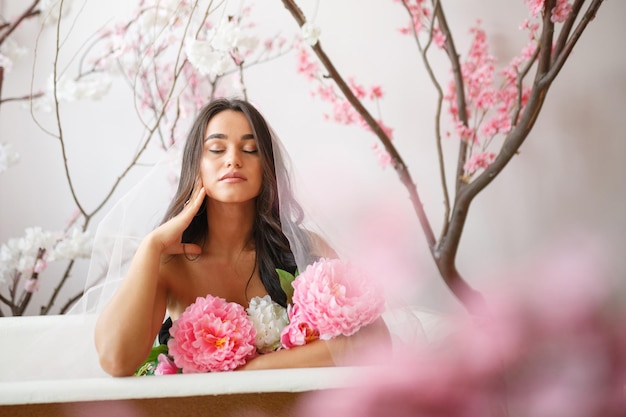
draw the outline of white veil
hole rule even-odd
[[[54,362],[44,358],[34,361],[29,357],[29,367],[37,371],[36,379],[50,379],[106,376],[98,364],[93,337],[96,318],[119,286],[139,244],[146,234],[159,225],[172,199],[175,188],[173,180],[180,172],[181,159],[179,151],[171,151],[113,206],[97,227],[90,266],[85,285],[85,293],[66,316],[66,323],[71,320],[71,326],[56,326],[47,330],[34,341],[37,346],[56,345],[57,352]],[[294,178],[292,164],[275,131],[270,128],[278,189],[281,227],[290,244],[298,269],[302,271],[319,256],[326,256],[315,249],[316,244],[310,236],[318,236],[332,248],[332,244],[303,208],[296,201],[293,182]],[[418,320],[406,309],[394,309],[394,321],[401,326],[393,333],[411,338],[420,337],[422,330]],[[346,363],[343,358],[360,342],[353,337],[351,341],[344,340],[329,347],[338,364]],[[23,375],[5,375],[10,380],[25,379]]]

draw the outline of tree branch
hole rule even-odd
[[[336,84],[348,101],[361,116],[370,128],[379,139],[393,160],[393,165],[402,182],[408,190],[414,208],[426,237],[427,242],[432,251],[435,249],[436,241],[433,231],[427,218],[421,201],[415,185],[403,160],[392,143],[390,139],[381,127],[362,104],[336,69],[331,61],[322,48],[319,41],[311,47],[328,72],[330,77]],[[282,0],[284,5],[290,12],[300,27],[306,23],[306,18],[302,12],[293,0]]]
[[[440,29],[445,38],[445,50],[449,58],[451,66],[456,89],[458,113],[459,120],[464,126],[469,127],[466,105],[463,76],[459,59],[459,55],[456,48],[451,31],[448,25],[446,17],[442,7],[439,1],[435,1],[433,13],[439,24]],[[464,140],[460,140],[455,182],[457,195],[466,184],[462,179],[464,171],[464,167],[467,160],[468,150],[468,143]]]
[[[603,1],[604,0],[593,0],[574,31],[564,46],[555,57],[553,61],[553,64],[545,77],[545,82],[550,83],[554,80],[564,65],[575,45],[586,28],[589,23],[596,17],[597,12]]]
[[[444,198],[444,212],[442,229],[440,235],[439,241],[445,236],[449,224],[450,212],[450,197],[446,177],[445,161],[443,153],[441,131],[441,119],[443,103],[443,91],[440,84],[435,75],[427,55],[429,49],[432,44],[434,28],[434,16],[431,21],[427,44],[423,48],[419,39],[419,35],[414,24],[412,25],[413,36],[419,51],[426,70],[437,93],[437,99],[435,121],[435,136],[438,159],[440,180],[442,185],[442,190]],[[405,0],[402,3],[412,21],[413,15]],[[435,0],[435,7],[439,7],[439,0]]]
[[[13,31],[17,29],[22,22],[26,19],[33,17],[39,14],[41,12],[35,10],[40,0],[34,0],[32,4],[17,18],[14,22],[7,26],[6,30],[4,32],[0,37],[0,46],[4,42]],[[5,30],[5,27],[1,28]]]
[[[561,27],[559,35],[554,45],[553,52],[553,60],[552,65],[554,62],[554,57],[558,56],[563,48],[568,38],[572,28],[575,22],[582,7],[586,0],[575,0],[571,12]]]

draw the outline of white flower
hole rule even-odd
[[[321,32],[320,28],[312,23],[306,22],[301,28],[301,32],[302,36],[307,43],[312,46],[316,44],[319,40],[319,35],[320,37]]]
[[[16,42],[9,38],[10,39],[6,39],[2,45],[0,45],[0,66],[5,68],[6,72],[10,72],[13,66],[13,63],[17,61],[27,54],[28,50],[27,48],[19,46]]]
[[[59,101],[72,101],[86,99],[98,100],[108,93],[112,83],[110,76],[105,73],[96,73],[82,77],[76,81],[66,76],[61,76],[57,83],[57,97]],[[53,83],[51,78],[49,82],[49,93],[53,94]]]
[[[233,20],[224,20],[218,27],[210,31],[207,38],[210,39],[211,46],[216,50],[224,52],[227,52],[237,47],[240,36],[240,29]]]
[[[20,155],[15,151],[13,149],[12,145],[7,143],[7,144],[0,143],[0,173],[4,172],[10,167],[14,165],[19,161]]]
[[[24,237],[11,239],[0,247],[0,282],[5,281],[8,277],[12,276],[16,273],[21,274],[30,274],[36,266],[38,252],[40,248],[47,251],[54,245],[58,238],[58,234],[42,230],[40,227],[27,228]],[[46,255],[44,253],[44,260]]]
[[[257,333],[255,344],[259,352],[263,353],[273,351],[281,347],[280,336],[283,329],[289,322],[286,309],[273,301],[269,295],[262,297],[254,297],[250,302],[247,312],[254,326]]]
[[[13,62],[9,57],[4,55],[5,54],[0,53],[0,68],[4,68],[4,69],[7,73],[10,72],[13,66]]]
[[[190,39],[185,43],[185,52],[191,64],[200,74],[212,76],[222,75],[226,70],[228,66],[228,57],[227,53],[216,51],[212,48],[210,41],[205,41]]]
[[[35,10],[39,11],[45,25],[55,24],[59,19],[60,10],[61,4],[61,0],[41,0]],[[69,13],[71,9],[72,1],[70,0],[63,0],[63,6],[61,18],[66,17]]]
[[[70,233],[60,239],[49,253],[48,258],[49,261],[62,260],[69,260],[79,258],[87,258],[91,255],[92,245],[92,239],[91,234],[88,230],[84,232],[77,228],[73,228]]]

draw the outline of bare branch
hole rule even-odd
[[[469,126],[466,106],[466,102],[463,78],[459,57],[450,28],[449,28],[445,14],[439,0],[434,3],[435,7],[433,13],[439,25],[440,30],[445,37],[445,50],[450,61],[456,89],[458,116],[460,122],[465,126]],[[468,144],[465,140],[460,140],[456,173],[456,193],[458,194],[465,184],[462,179],[465,165],[468,153]]]
[[[546,74],[550,68],[552,49],[552,41],[554,33],[554,24],[551,17],[552,11],[555,6],[556,0],[546,0],[544,4],[543,15],[542,33],[541,34],[538,48],[540,49],[537,68],[537,76],[536,81],[541,79]]]
[[[438,159],[440,180],[442,185],[442,190],[444,198],[444,212],[442,229],[439,240],[445,236],[449,224],[450,210],[450,199],[446,176],[445,162],[443,154],[441,131],[441,121],[443,102],[443,91],[439,82],[435,75],[427,54],[429,49],[432,44],[435,25],[434,24],[434,15],[430,25],[428,40],[423,48],[414,24],[412,25],[413,36],[415,40],[426,70],[437,93],[437,99],[435,121],[435,136]],[[402,3],[410,18],[413,19],[411,11],[405,0]],[[439,0],[435,0],[434,8],[439,7]]]
[[[553,52],[553,56],[552,65],[554,62],[554,58],[559,55],[565,44],[570,34],[572,28],[575,22],[582,7],[586,0],[575,0],[570,13],[566,20],[561,27],[559,35],[554,45]]]
[[[572,34],[572,35],[567,41],[562,50],[560,50],[558,56],[555,55],[552,66],[545,77],[545,82],[550,83],[554,80],[560,71],[583,32],[587,26],[595,17],[599,8],[604,0],[593,0],[584,14],[581,20]]]
[[[4,42],[13,31],[17,29],[24,20],[38,15],[40,12],[35,10],[40,0],[34,0],[32,4],[12,23],[7,26],[5,31],[0,37],[0,46]],[[3,31],[6,27],[2,27]]]
[[[432,251],[434,250],[436,243],[435,237],[429,222],[427,218],[420,198],[414,183],[403,160],[392,143],[388,136],[355,95],[336,69],[331,61],[322,48],[319,41],[311,47],[321,62],[329,73],[329,77],[333,80],[349,102],[372,130],[379,139],[393,160],[393,165],[401,180],[407,189],[414,208],[426,237],[427,242]],[[284,5],[290,12],[300,27],[306,23],[305,16],[293,0],[282,0]]]

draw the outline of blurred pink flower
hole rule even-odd
[[[440,325],[445,327],[445,336],[431,340],[430,344],[399,347],[393,355],[377,354],[387,359],[386,365],[372,368],[371,373],[358,379],[352,389],[314,393],[306,396],[297,415],[304,417],[322,415],[357,415],[361,417],[410,416],[457,416],[514,415],[540,417],[622,416],[626,405],[624,386],[626,371],[626,310],[620,300],[612,298],[624,287],[617,286],[605,261],[606,248],[590,245],[586,242],[570,238],[566,248],[551,248],[543,259],[517,272],[507,267],[497,285],[490,288],[488,299],[489,310],[480,316],[442,316]]]
[[[315,340],[319,339],[319,332],[315,329],[312,328],[310,324],[304,321],[300,312],[298,304],[288,306],[289,323],[283,330],[281,334],[281,343],[284,348],[289,349],[296,346],[301,346]]]
[[[154,375],[165,375],[174,374],[178,373],[178,368],[175,364],[167,355],[163,354],[159,354],[157,358],[158,359],[158,363],[154,371]]]
[[[491,152],[481,152],[474,155],[468,160],[464,166],[464,168],[468,174],[472,174],[479,169],[483,168],[487,168],[495,159],[495,154]]]
[[[34,278],[30,278],[32,279],[29,279],[25,282],[24,287],[25,291],[29,293],[33,293],[37,291],[39,287],[38,279]]]
[[[241,305],[228,302],[222,298],[208,295],[204,298],[198,297],[195,303],[191,304],[173,324],[170,333],[172,337],[168,343],[169,354],[173,357],[177,367],[182,369],[183,373],[193,373],[232,370],[242,365],[256,353],[255,343],[256,333],[253,324],[248,318],[246,311]]]
[[[326,340],[341,335],[349,336],[355,333],[362,327],[372,323],[382,314],[384,307],[384,297],[379,288],[359,269],[355,265],[336,259],[322,259],[308,266],[293,282],[294,291],[293,302],[303,320],[320,333],[320,338]]]

